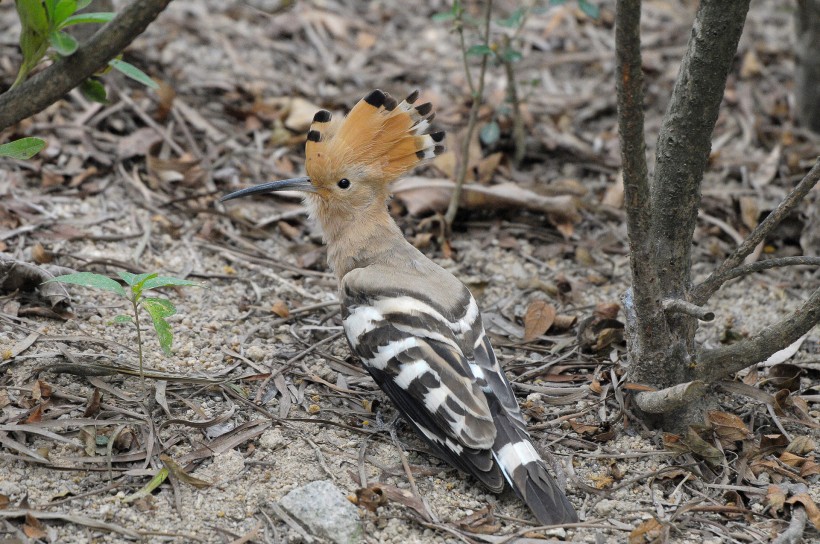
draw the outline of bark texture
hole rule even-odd
[[[644,133],[642,58],[640,48],[640,28],[641,0],[620,0],[616,7],[616,37],[618,116],[627,221],[633,287],[624,297],[627,333],[629,339],[630,365],[645,365],[651,367],[662,365],[670,339],[662,303],[650,234],[651,220],[651,207]]]
[[[820,0],[798,0],[796,15],[796,49],[795,98],[798,122],[816,133],[820,134]]]
[[[165,8],[172,0],[134,0],[112,20],[95,33],[89,41],[81,45],[74,54],[62,58],[44,70],[31,77],[18,87],[0,95],[0,131],[44,109],[59,99],[86,79],[102,68],[136,38]]]

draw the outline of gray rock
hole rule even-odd
[[[293,490],[279,501],[279,505],[293,517],[305,526],[313,534],[339,544],[352,544],[361,542],[363,535],[363,529],[361,524],[357,507],[348,501],[344,493],[329,480],[322,480],[313,482]]]

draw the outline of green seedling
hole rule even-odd
[[[91,0],[15,0],[16,7],[21,25],[20,44],[23,60],[12,88],[17,87],[52,49],[55,57],[66,57],[71,55],[80,47],[75,38],[64,31],[67,27],[78,24],[104,24],[113,20],[116,14],[111,12],[76,13],[89,5]],[[157,84],[141,70],[119,58],[115,58],[108,63],[110,67],[147,86],[154,89],[158,88]],[[89,78],[79,86],[88,99],[104,102],[106,97],[105,89],[100,82],[93,78]]]
[[[140,324],[140,308],[145,309],[152,320],[161,348],[167,355],[171,355],[171,347],[173,340],[173,334],[167,318],[177,313],[175,306],[167,299],[145,296],[145,292],[157,288],[172,286],[192,286],[199,287],[200,285],[192,281],[166,276],[160,276],[156,273],[135,274],[119,271],[117,273],[129,289],[127,290],[118,282],[106,276],[89,272],[82,272],[58,276],[44,283],[55,282],[72,284],[101,289],[115,293],[125,298],[131,303],[132,315],[119,315],[114,318],[114,323],[134,323],[137,335],[140,381],[144,389],[143,356],[143,345]]]

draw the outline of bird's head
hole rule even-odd
[[[337,216],[354,219],[362,212],[379,206],[383,207],[388,195],[388,184],[424,160],[435,156],[443,151],[443,132],[425,134],[434,116],[430,102],[415,106],[419,94],[416,90],[400,103],[382,90],[374,90],[358,102],[344,118],[334,118],[329,111],[321,110],[316,113],[307,136],[305,166],[307,177],[270,182],[229,194],[220,200],[224,201],[245,196],[285,190],[297,190],[307,193],[307,202],[323,224]]]

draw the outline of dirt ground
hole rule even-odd
[[[78,91],[3,136],[44,136],[50,147],[32,161],[0,161],[0,251],[18,261],[102,273],[155,271],[196,281],[203,287],[161,290],[175,305],[173,355],[164,356],[150,326],[145,335],[146,390],[137,378],[134,326],[111,321],[129,308],[111,293],[69,286],[70,304],[51,305],[31,290],[0,293],[0,542],[317,542],[285,519],[275,502],[304,483],[329,479],[347,494],[378,483],[390,500],[375,512],[360,509],[366,542],[706,542],[766,542],[787,527],[790,514],[771,506],[771,486],[807,485],[809,498],[820,501],[817,463],[820,409],[820,330],[814,328],[790,362],[800,374],[790,385],[764,365],[718,393],[721,409],[740,418],[749,435],[723,448],[717,464],[666,449],[662,433],[644,428],[625,404],[625,349],[615,320],[591,336],[578,334],[582,322],[613,308],[630,282],[615,122],[613,4],[604,1],[595,20],[571,2],[532,13],[517,37],[522,58],[514,67],[527,135],[527,153],[521,167],[512,166],[511,116],[504,67],[491,65],[479,124],[486,142],[474,142],[473,182],[477,192],[511,182],[530,193],[512,202],[486,190],[482,209],[462,210],[448,247],[439,242],[441,201],[435,190],[398,190],[391,209],[410,240],[471,288],[540,446],[551,453],[583,522],[574,528],[528,531],[533,517],[513,494],[494,495],[430,455],[409,429],[393,422],[396,412],[351,356],[342,335],[333,277],[325,264],[320,234],[295,199],[266,197],[222,206],[215,199],[239,187],[301,174],[305,126],[319,107],[342,112],[375,87],[399,96],[418,87],[437,112],[436,128],[447,130],[448,155],[414,173],[414,184],[450,177],[470,108],[457,33],[431,15],[449,9],[447,2],[302,2],[280,11],[278,1],[174,2],[124,56],[162,83],[157,93],[115,74],[105,75],[109,104],[90,103]],[[818,155],[820,141],[793,122],[791,88],[794,63],[791,10],[774,1],[754,1],[716,129],[694,249],[694,280],[703,279],[808,170]],[[701,327],[698,340],[711,347],[747,335],[788,315],[820,282],[816,270],[777,269],[728,284],[710,303],[718,319]],[[694,15],[692,1],[645,2],[643,39],[647,82],[647,143],[651,152]],[[761,259],[815,252],[818,189],[767,241]],[[0,83],[12,83],[18,60],[15,8],[5,2],[0,7]],[[524,343],[525,315],[535,300],[551,304],[561,318],[549,331]],[[547,213],[534,195],[571,198],[578,213]],[[135,497],[169,459],[181,467],[154,492]],[[791,386],[790,407],[765,401]],[[495,2],[499,19],[512,13],[515,3]],[[754,459],[744,449],[765,445],[770,449]],[[2,513],[29,508],[27,519]],[[805,541],[819,537],[809,523]],[[496,24],[493,36],[513,31]]]

